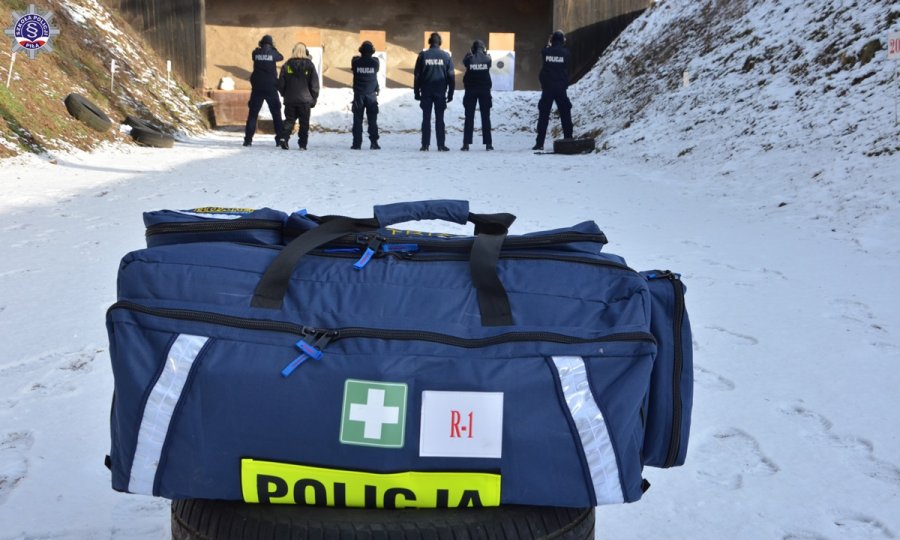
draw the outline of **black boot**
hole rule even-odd
[[[377,141],[372,141],[370,144],[370,149],[373,150],[380,150],[381,148]]]
[[[469,145],[464,143],[460,150],[463,151],[469,151]]]

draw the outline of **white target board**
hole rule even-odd
[[[316,47],[309,46],[311,47],[307,47],[308,52],[315,67],[318,75],[320,89],[323,87],[323,71],[322,67],[323,57],[323,47],[320,46]]]
[[[372,57],[379,59],[379,69],[377,73],[377,78],[379,86],[382,90],[386,88],[387,72],[387,55],[386,51],[376,51]]]
[[[499,91],[510,91],[514,90],[515,73],[515,52],[506,50],[491,50],[487,52],[492,57],[492,65],[490,69],[490,73],[492,81],[492,89]]]

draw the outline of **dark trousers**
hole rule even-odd
[[[437,145],[439,147],[445,146],[445,132],[444,113],[447,107],[446,97],[441,95],[422,95],[420,103],[423,113],[423,118],[421,130],[423,146],[429,146],[431,135],[431,115],[433,107],[435,117],[435,133]]]
[[[309,129],[310,115],[311,109],[310,104],[300,103],[296,104],[285,104],[285,119],[284,128],[281,137],[284,141],[289,141],[295,121],[299,121],[298,138],[298,146],[301,148],[307,148]]]
[[[365,114],[368,125],[368,134],[371,142],[375,142],[379,139],[377,120],[379,110],[376,96],[374,94],[366,95],[355,94],[352,106],[353,120],[352,134],[354,146],[360,146],[362,142],[362,138],[363,114]]]
[[[541,147],[544,143],[549,122],[550,114],[553,103],[555,102],[559,113],[563,131],[564,138],[572,138],[573,134],[573,125],[571,117],[572,104],[568,97],[565,89],[560,90],[543,90],[541,96],[538,106],[539,114],[536,143]]]
[[[480,111],[481,120],[482,138],[483,144],[488,145],[492,145],[490,111],[492,104],[491,94],[489,89],[473,91],[466,90],[463,101],[465,111],[464,132],[463,144],[472,144],[473,140],[474,122],[475,110],[477,105]]]
[[[248,106],[249,110],[245,128],[245,142],[251,142],[256,131],[257,121],[258,116],[264,102],[266,103],[273,118],[275,135],[277,141],[283,130],[281,107],[278,91],[274,88],[270,90],[252,90]]]

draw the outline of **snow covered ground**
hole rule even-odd
[[[668,268],[684,273],[694,333],[696,391],[693,430],[687,464],[679,469],[645,471],[653,487],[638,504],[598,509],[598,538],[891,538],[900,533],[900,441],[894,420],[900,374],[895,366],[900,350],[900,295],[892,283],[900,265],[895,244],[899,230],[896,203],[881,201],[891,209],[851,230],[859,242],[848,242],[844,223],[821,210],[832,203],[810,190],[799,197],[785,195],[779,171],[797,161],[818,167],[828,153],[792,152],[755,157],[753,168],[720,163],[731,170],[727,186],[705,168],[664,167],[615,155],[535,156],[528,149],[533,142],[530,132],[498,133],[495,152],[458,152],[460,133],[450,133],[451,153],[418,153],[418,134],[385,134],[381,151],[350,152],[348,134],[312,133],[309,152],[279,150],[260,135],[252,149],[241,148],[238,134],[214,134],[181,142],[173,151],[113,146],[94,153],[53,156],[56,163],[30,156],[0,162],[0,235],[5,254],[0,263],[0,485],[0,538],[164,538],[168,533],[168,502],[112,492],[102,459],[108,451],[108,413],[112,387],[104,322],[105,309],[114,301],[118,259],[143,243],[141,211],[214,205],[308,209],[319,214],[369,215],[373,203],[434,198],[467,198],[476,212],[508,211],[520,216],[512,230],[521,233],[595,219],[610,238],[608,250],[624,256],[635,269]],[[897,170],[897,160],[860,158],[857,174],[883,180]]]

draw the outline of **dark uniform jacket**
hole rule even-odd
[[[539,80],[543,90],[564,90],[568,88],[569,82],[570,53],[568,48],[561,45],[552,45],[544,48],[541,53],[543,58],[542,68],[539,75]]]
[[[285,105],[296,104],[307,104],[314,107],[319,93],[319,81],[315,66],[309,58],[291,58],[282,66],[278,82],[278,91],[282,94]]]
[[[363,55],[361,56],[354,56],[351,61],[351,67],[353,75],[353,89],[354,93],[362,95],[368,95],[377,94],[380,90],[377,76],[380,66],[379,59],[369,55]]]
[[[454,69],[450,55],[435,45],[420,53],[415,64],[414,75],[414,91],[416,95],[435,96],[445,96],[451,99],[455,88]]]
[[[474,53],[468,53],[464,58],[463,63],[467,69],[463,77],[463,81],[465,89],[470,91],[491,90],[492,84],[489,70],[492,64],[492,58],[482,50],[478,50]]]
[[[276,62],[280,62],[285,58],[277,49],[267,44],[255,49],[252,54],[253,64],[253,70],[250,79],[251,87],[256,90],[274,90],[276,86],[277,76]]]

